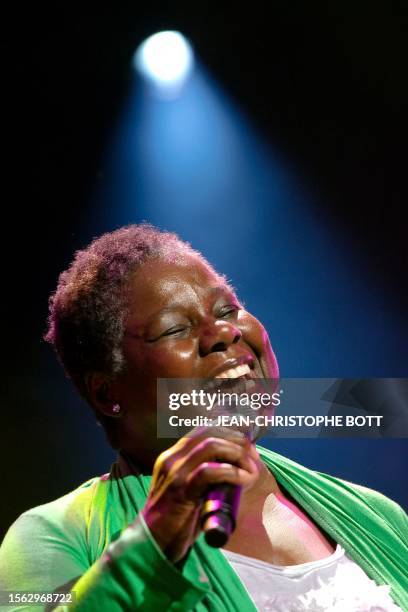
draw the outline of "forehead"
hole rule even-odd
[[[226,281],[209,266],[198,257],[189,255],[176,262],[171,262],[160,259],[151,260],[143,264],[131,277],[128,284],[130,311],[137,312],[139,316],[144,318],[174,303],[182,305],[201,301],[211,297],[223,290],[231,291]]]

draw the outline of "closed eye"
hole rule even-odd
[[[176,334],[185,330],[186,330],[186,326],[175,326],[177,327],[173,327],[165,331],[160,337],[167,336],[171,335]]]
[[[240,306],[236,305],[227,305],[220,310],[220,314],[219,315],[221,318],[229,316],[234,314],[240,310],[241,310]]]
[[[188,326],[177,325],[170,328],[163,332],[159,335],[147,340],[147,342],[152,343],[153,343],[163,338],[168,337],[175,336],[184,332],[188,329]]]

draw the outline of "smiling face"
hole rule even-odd
[[[236,376],[249,371],[254,378],[277,378],[278,366],[265,329],[258,320],[246,311],[226,282],[197,256],[185,256],[181,262],[174,263],[157,259],[147,262],[133,274],[128,285],[129,295],[129,308],[126,320],[123,348],[126,365],[124,372],[113,381],[110,394],[114,402],[120,403],[123,415],[120,420],[120,434],[121,448],[144,464],[150,464],[159,453],[170,445],[169,439],[156,439],[156,394],[157,378],[213,378],[217,376]]]

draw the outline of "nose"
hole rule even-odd
[[[200,344],[199,348],[201,357],[213,352],[226,351],[230,345],[238,342],[242,336],[241,330],[232,323],[227,321],[218,320],[210,322],[203,326],[200,336]]]

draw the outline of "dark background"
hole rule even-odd
[[[113,454],[107,448],[103,434],[64,377],[49,347],[42,342],[49,295],[61,270],[67,266],[74,251],[85,245],[98,230],[89,227],[87,211],[101,173],[102,161],[113,126],[123,107],[130,85],[130,60],[135,48],[146,36],[161,29],[178,29],[190,38],[203,65],[260,133],[295,168],[298,184],[308,190],[311,210],[334,229],[347,253],[347,270],[354,283],[343,288],[340,302],[334,294],[320,335],[314,343],[312,331],[319,327],[320,309],[310,307],[312,295],[291,305],[290,315],[271,330],[269,303],[258,306],[258,315],[266,322],[285,376],[371,377],[407,375],[407,236],[405,214],[407,197],[406,162],[408,84],[406,79],[408,20],[406,2],[252,2],[240,8],[234,3],[195,2],[124,3],[94,8],[66,3],[56,8],[20,7],[4,21],[6,40],[3,80],[4,122],[3,242],[4,252],[3,298],[8,311],[3,320],[2,493],[1,527],[3,531],[24,510],[57,497],[88,478],[108,470]],[[407,503],[405,476],[406,440],[300,440],[277,443],[276,449],[305,464],[379,489],[402,503]],[[370,287],[385,298],[382,306],[370,298]],[[363,301],[357,299],[360,284],[368,285]],[[268,246],[264,242],[265,265],[262,274],[268,274]],[[140,220],[136,212],[127,222]],[[102,229],[114,229],[113,222]],[[352,249],[357,263],[354,271]]]

